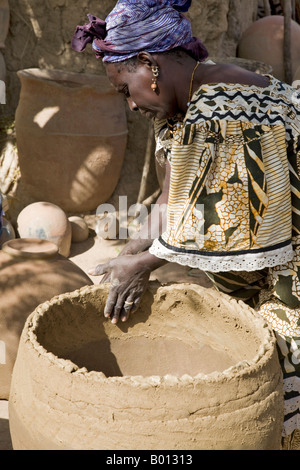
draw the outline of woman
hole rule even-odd
[[[72,43],[74,49],[81,51],[90,43],[105,65],[108,77],[116,89],[124,94],[131,110],[140,112],[154,122],[158,156],[164,155],[166,159],[166,175],[164,188],[155,208],[137,239],[131,240],[120,256],[106,264],[98,266],[90,273],[96,275],[108,274],[112,283],[104,314],[114,322],[126,321],[130,313],[135,310],[146,287],[151,271],[169,261],[175,262],[205,271],[218,289],[238,299],[242,299],[258,311],[271,325],[278,339],[279,353],[284,375],[285,399],[285,419],[283,431],[286,447],[299,447],[300,411],[300,284],[299,280],[300,256],[299,246],[300,224],[300,186],[298,170],[300,166],[300,98],[292,88],[269,75],[262,76],[232,65],[216,65],[207,60],[208,54],[202,43],[192,36],[190,23],[182,13],[190,8],[191,0],[121,0],[104,21],[90,15],[90,24],[77,28]],[[150,224],[160,224],[160,237],[154,240],[147,235]],[[157,217],[160,210],[168,202],[167,216]],[[168,220],[165,228],[160,220]]]

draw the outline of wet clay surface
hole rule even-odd
[[[103,319],[103,305],[96,309],[91,305],[84,308],[76,300],[67,302],[61,313],[55,310],[52,314],[44,317],[38,328],[38,340],[46,350],[63,359],[70,360],[80,368],[84,367],[89,371],[103,372],[107,377],[140,375],[145,376],[170,374],[176,376],[189,375],[194,376],[200,373],[209,374],[215,371],[221,372],[241,361],[253,358],[257,353],[260,339],[250,334],[251,328],[242,319],[234,316],[230,310],[230,303],[221,304],[209,289],[204,297],[198,294],[188,284],[184,290],[179,285],[158,291],[153,300],[151,297],[145,299],[140,309],[124,324],[113,325],[108,321]]]
[[[124,323],[113,324],[102,315],[110,285],[88,286],[74,292],[61,295],[39,306],[31,316],[24,330],[14,371],[10,403],[10,427],[15,450],[78,449],[224,449],[278,449],[282,430],[283,410],[281,374],[274,338],[262,319],[246,306],[210,289],[193,284],[181,283],[162,286],[156,282],[151,282],[142,299],[139,309]]]

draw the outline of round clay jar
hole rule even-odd
[[[281,80],[285,80],[284,57],[284,18],[280,15],[271,15],[260,19],[251,24],[249,28],[243,33],[238,45],[238,57],[242,58],[255,60],[263,62],[272,66],[274,76]],[[300,25],[292,19],[291,24],[291,42],[292,72],[294,73],[300,65]]]
[[[54,243],[58,246],[59,252],[63,256],[68,257],[70,253],[71,240],[72,234],[70,223],[66,214],[61,208],[54,204],[47,202],[35,202],[25,207],[20,213],[17,219],[17,229],[21,238],[40,238]]]
[[[138,309],[126,323],[115,325],[105,318],[103,313],[109,287],[105,284],[84,288],[74,292],[61,295],[39,306],[29,317],[23,331],[13,375],[12,388],[9,401],[10,429],[14,450],[49,450],[144,450],[263,450],[280,449],[283,420],[283,384],[274,335],[262,318],[247,306],[213,290],[190,284],[178,284],[163,286],[151,283]]]
[[[72,239],[71,239],[73,243],[77,243],[82,242],[87,240],[89,236],[89,228],[87,224],[84,219],[78,216],[71,216],[68,218],[71,225],[72,237]]]
[[[84,286],[93,284],[90,278],[76,265],[70,260],[58,254],[58,247],[53,243],[39,239],[21,239],[17,238],[4,243],[0,252],[0,288],[1,292],[0,313],[0,344],[5,347],[5,360],[0,361],[0,399],[8,399],[12,372],[17,353],[21,333],[27,318],[38,305],[59,294],[72,291]]]

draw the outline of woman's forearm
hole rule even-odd
[[[169,192],[170,171],[170,167],[169,163],[166,163],[166,172],[163,191],[157,200],[151,212],[138,232],[133,235],[130,240],[120,254],[135,254],[147,250],[151,245],[154,239],[159,237],[165,229],[167,218],[167,207]]]
[[[168,263],[166,260],[159,258],[154,255],[152,255],[148,250],[143,252],[136,255],[138,260],[138,264],[140,264],[142,270],[143,269],[148,270],[151,272]]]
[[[165,195],[161,195],[158,199],[151,212],[138,232],[135,233],[131,238],[124,250],[128,253],[137,253],[145,250],[150,247],[152,243],[155,238],[159,237],[165,228],[165,224],[167,216],[167,199]]]

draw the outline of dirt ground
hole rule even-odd
[[[93,234],[84,242],[72,244],[69,258],[83,270],[88,274],[88,270],[98,264],[104,263],[110,259],[118,256],[124,245],[124,241],[116,240],[104,240]],[[169,263],[153,272],[150,279],[157,280],[162,284],[169,283],[175,283],[190,282],[207,287],[211,286],[210,282],[204,273],[172,263]],[[0,400],[0,450],[12,450],[11,440],[9,430],[9,425],[8,402],[4,400]],[[101,277],[89,276],[96,285],[100,282]]]

